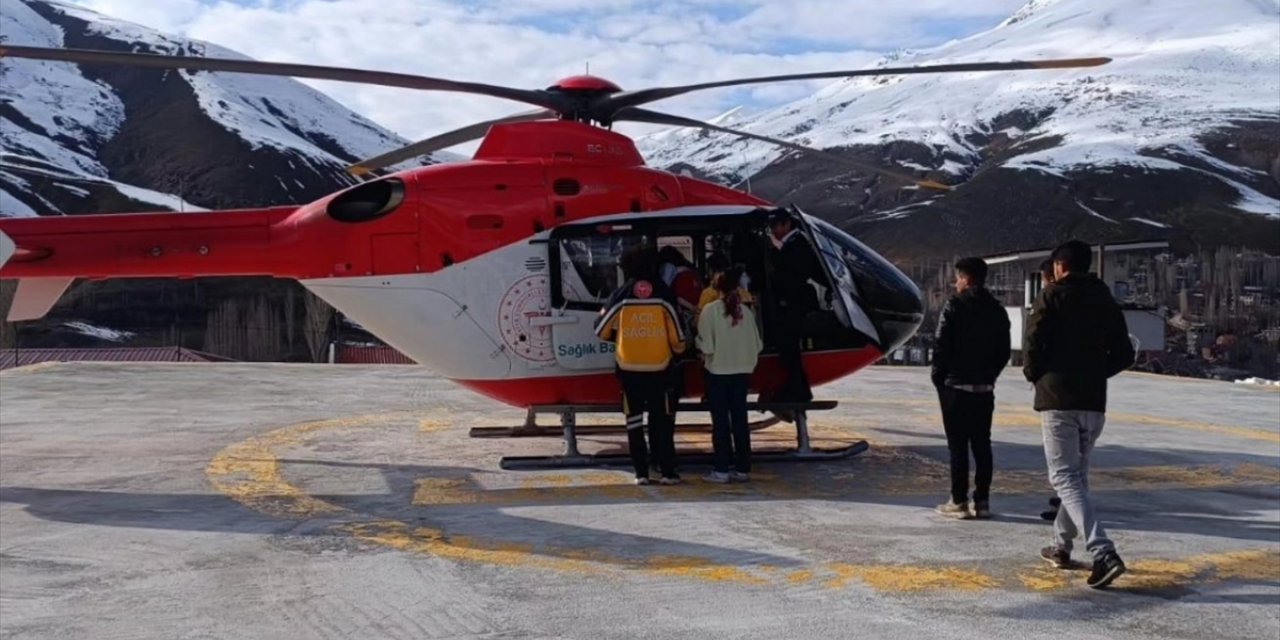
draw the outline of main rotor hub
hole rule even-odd
[[[590,75],[578,75],[564,78],[545,90],[547,94],[555,97],[561,106],[557,110],[561,117],[570,120],[607,126],[611,124],[612,112],[602,112],[594,106],[604,97],[621,92],[621,88],[610,80]]]
[[[589,75],[575,75],[560,80],[546,90],[551,91],[557,91],[567,93],[589,92],[595,94],[620,92],[621,88],[613,82],[600,77]]]

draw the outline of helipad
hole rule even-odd
[[[634,487],[624,471],[510,472],[496,466],[501,454],[556,452],[556,439],[476,440],[465,436],[471,426],[517,424],[523,417],[410,367],[83,364],[14,370],[0,374],[0,637],[378,638],[837,638],[1064,638],[1276,637],[1280,632],[1280,392],[1240,385],[1125,375],[1113,387],[1113,408],[1091,478],[1100,509],[1132,570],[1109,593],[1086,590],[1081,573],[1052,571],[1035,557],[1049,530],[1037,516],[1049,495],[1030,392],[1011,370],[997,396],[995,521],[945,522],[930,511],[945,495],[947,451],[924,370],[881,368],[865,372],[818,394],[842,401],[840,410],[812,417],[815,443],[866,438],[872,449],[860,457],[831,463],[761,467],[752,485],[712,485],[696,481],[703,469],[685,469],[685,487]],[[584,449],[619,449],[617,436],[588,436]],[[759,443],[783,442],[788,431],[757,433]],[[704,447],[705,435],[692,435],[681,446]]]

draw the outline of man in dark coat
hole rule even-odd
[[[1127,570],[1095,514],[1088,491],[1089,457],[1104,426],[1107,395],[1107,380],[1133,365],[1135,354],[1123,313],[1105,283],[1089,272],[1093,253],[1087,244],[1074,240],[1057,248],[1052,255],[1055,275],[1054,284],[1039,295],[1028,317],[1024,349],[1024,374],[1035,386],[1034,407],[1041,415],[1044,444],[1050,479],[1061,502],[1055,523],[1053,544],[1041,550],[1041,557],[1058,567],[1068,567],[1075,536],[1082,535],[1095,564],[1087,582],[1090,587],[1104,588]]]
[[[776,209],[768,218],[772,235],[778,246],[771,254],[772,270],[771,292],[777,306],[776,329],[773,333],[780,359],[786,373],[786,379],[776,397],[781,402],[807,402],[813,399],[810,383],[803,368],[802,351],[802,333],[805,317],[820,308],[816,291],[809,281],[825,282],[826,278],[815,251],[788,211]]]
[[[946,302],[938,320],[932,368],[932,380],[938,391],[950,456],[951,478],[951,500],[936,507],[940,514],[961,519],[969,519],[969,456],[971,450],[975,463],[973,517],[991,518],[989,499],[993,473],[991,438],[995,382],[1009,359],[1011,347],[1010,324],[1007,312],[985,287],[988,266],[980,258],[965,258],[955,263],[955,286],[957,294]]]

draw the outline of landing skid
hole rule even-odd
[[[562,437],[564,433],[564,426],[551,427],[540,425],[536,422],[536,414],[534,409],[529,409],[525,423],[519,426],[509,427],[504,426],[482,427],[475,427],[469,430],[469,437],[476,438]],[[576,435],[600,435],[625,433],[625,425],[600,425],[575,425]],[[708,423],[674,425],[677,433],[711,433],[712,425]],[[783,421],[781,417],[772,416],[749,422],[749,430],[754,431],[769,428]],[[695,410],[682,407],[677,412],[691,411]],[[609,413],[621,412],[615,406]]]
[[[551,469],[629,466],[630,460],[627,454],[606,454],[584,455],[579,451],[577,437],[582,434],[619,433],[625,431],[621,425],[591,425],[580,427],[575,422],[579,413],[622,413],[618,405],[547,405],[530,408],[524,425],[517,427],[484,427],[471,429],[470,437],[540,437],[563,436],[565,443],[564,454],[552,456],[505,456],[500,461],[501,468],[511,470]],[[815,449],[811,445],[808,431],[807,412],[835,409],[838,403],[834,401],[816,401],[803,403],[761,402],[748,403],[749,410],[785,415],[796,426],[796,446],[794,450],[753,452],[752,462],[803,462],[836,460],[859,454],[869,449],[866,441],[857,441],[843,447]],[[711,453],[702,451],[678,453],[679,461],[685,464],[705,464],[711,462]],[[560,415],[560,428],[543,427],[537,424],[536,415],[551,413]],[[677,412],[706,411],[708,407],[700,402],[678,405]],[[751,423],[753,430],[769,427],[782,421],[778,416]],[[709,431],[709,425],[676,425],[679,431]]]

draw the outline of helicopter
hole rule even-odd
[[[778,208],[759,197],[728,187],[647,166],[632,139],[612,130],[614,123],[635,122],[720,132],[815,156],[920,188],[946,190],[949,186],[867,164],[828,151],[645,108],[649,103],[697,91],[774,82],[913,74],[1059,69],[1105,65],[1107,58],[982,62],[776,75],[626,91],[602,77],[577,74],[539,91],[389,72],[297,64],[128,52],[0,45],[0,57],[200,72],[261,74],[483,95],[537,108],[456,129],[353,164],[348,171],[367,180],[308,204],[181,214],[171,212],[0,219],[0,278],[19,280],[8,319],[13,322],[44,317],[75,278],[262,276],[292,279],[382,340],[447,379],[513,407],[580,406],[618,402],[612,345],[599,341],[592,326],[605,301],[620,283],[619,254],[634,246],[675,246],[700,269],[711,252],[723,252],[747,267],[763,290],[766,349],[750,382],[751,392],[769,394],[786,376],[768,339],[767,216]],[[910,338],[923,320],[922,294],[906,275],[847,232],[792,207],[789,211],[825,268],[823,316],[805,341],[804,368],[815,386],[845,377],[877,361]],[[386,168],[474,139],[481,141],[471,160],[425,166],[379,175]],[[702,393],[701,375],[686,361],[684,396]]]

